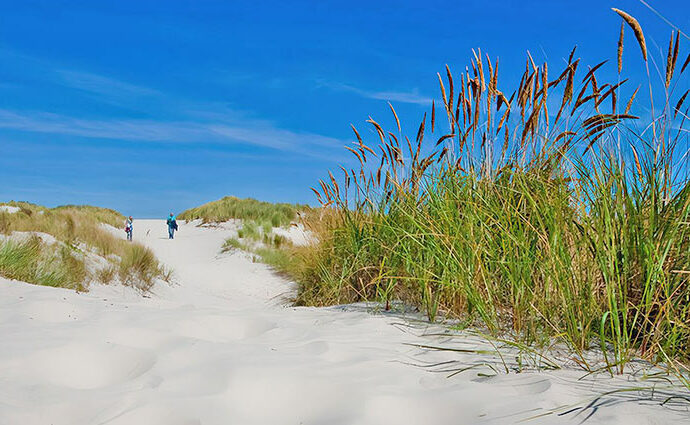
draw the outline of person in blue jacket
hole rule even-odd
[[[174,233],[178,228],[177,222],[176,221],[176,217],[171,212],[167,220],[167,223],[169,235],[169,239],[174,239]]]

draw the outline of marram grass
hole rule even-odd
[[[402,300],[420,307],[432,321],[440,313],[476,321],[494,333],[525,343],[550,345],[554,340],[568,344],[588,368],[584,350],[600,346],[610,369],[621,371],[634,355],[657,361],[687,363],[690,358],[690,191],[686,94],[688,60],[679,62],[679,37],[671,37],[664,82],[647,81],[651,98],[657,101],[656,109],[635,103],[638,88],[622,76],[623,38],[621,34],[617,49],[619,75],[612,81],[604,81],[597,75],[608,69],[604,62],[585,69],[572,50],[563,68],[559,62],[537,64],[528,53],[524,73],[514,90],[501,86],[497,63],[477,50],[469,66],[458,75],[447,68],[444,76],[438,75],[442,96],[409,139],[403,134],[400,120],[391,105],[393,128],[390,132],[370,117],[374,142],[365,142],[355,129],[356,142],[347,149],[354,155],[357,167],[343,167],[313,189],[324,208],[319,215],[311,214],[307,221],[320,243],[297,250],[297,260],[287,267],[300,283],[298,303],[320,305],[367,300]],[[633,17],[617,11],[635,34],[646,67],[647,53],[642,29]]]
[[[86,265],[66,247],[52,247],[43,243],[39,237],[34,236],[24,241],[5,240],[0,242],[0,276],[4,277],[47,286],[64,287],[80,290],[84,290],[85,280],[87,276]]]

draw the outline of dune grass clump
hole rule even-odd
[[[601,81],[605,61],[585,69],[572,50],[563,66],[536,63],[528,53],[524,72],[514,91],[500,85],[498,62],[476,51],[469,67],[457,75],[447,66],[444,77],[438,75],[441,94],[410,139],[403,134],[401,121],[391,105],[393,131],[370,118],[377,146],[369,147],[355,128],[356,143],[346,148],[356,157],[357,168],[341,167],[342,178],[332,173],[314,191],[324,208],[320,216],[311,215],[311,226],[321,243],[303,249],[298,264],[291,269],[300,284],[298,304],[319,305],[368,300],[402,300],[420,307],[433,321],[439,312],[477,322],[495,334],[532,344],[566,343],[586,369],[592,367],[583,351],[599,345],[610,370],[621,371],[634,355],[654,361],[690,361],[690,191],[686,91],[675,90],[686,82],[690,54],[681,66],[678,35],[671,37],[664,81],[657,85],[648,75],[649,98],[658,102],[645,108],[634,102],[639,89],[622,76],[623,32],[618,45],[618,76],[612,81]],[[621,16],[635,33],[646,66],[647,52],[640,24],[627,14]]]
[[[227,239],[226,239],[221,250],[222,252],[226,252],[230,251],[234,249],[245,249],[245,244],[244,244],[237,238],[229,238]]]
[[[292,242],[284,236],[274,233],[274,227],[284,227],[291,224],[300,217],[304,217],[315,212],[310,208],[305,206],[281,204],[273,204],[251,200],[240,200],[236,198],[228,197],[220,201],[213,202],[206,205],[213,205],[226,200],[233,204],[237,203],[244,206],[253,205],[260,205],[261,213],[254,212],[248,213],[233,214],[232,218],[242,220],[236,236],[226,239],[221,249],[224,253],[240,250],[252,254],[253,261],[260,261],[272,267],[277,272],[291,276],[297,275],[292,269],[299,266],[300,262],[296,261]],[[228,219],[228,215],[224,215],[216,221],[224,221]],[[192,215],[187,219],[199,218],[198,216]],[[283,218],[277,219],[281,214]],[[273,217],[267,220],[266,217]]]
[[[150,249],[138,244],[133,244],[130,249],[126,251],[120,263],[119,271],[120,277],[123,283],[133,286],[143,291],[148,291],[153,285],[156,278],[160,278],[165,275],[165,270],[158,262],[154,254]]]
[[[249,220],[244,220],[241,227],[238,231],[238,237],[243,239],[247,239],[252,241],[256,241],[260,239],[262,234],[262,231],[259,226],[255,221]]]
[[[242,250],[256,255],[263,262],[271,266],[277,271],[282,272],[286,272],[296,264],[293,257],[291,240],[283,236],[273,233],[273,227],[265,224],[260,227],[255,221],[244,221],[241,228],[238,231],[238,236],[226,239],[220,251],[227,252],[235,250]]]
[[[51,249],[35,235],[24,241],[4,240],[0,242],[0,276],[47,286],[60,287],[65,287],[78,290],[84,290],[85,279],[87,275],[85,264],[67,248]]]
[[[156,278],[164,278],[170,275],[159,264],[151,251],[136,243],[128,242],[112,234],[103,224],[122,229],[125,217],[113,210],[90,206],[64,206],[49,208],[23,202],[11,202],[6,204],[18,208],[17,212],[0,211],[0,233],[4,255],[0,269],[1,276],[37,284],[86,290],[91,281],[109,283],[120,277],[121,281],[141,289],[148,289]],[[39,236],[30,237],[28,241],[18,242],[11,236],[15,233],[32,235],[45,234],[53,237],[55,241],[45,241]],[[101,257],[107,266],[96,265],[92,260],[94,255]]]
[[[294,259],[289,249],[286,249],[284,245],[280,246],[270,245],[265,245],[258,248],[253,251],[260,259],[264,263],[272,267],[275,271],[288,276],[293,276],[292,268],[294,267]]]
[[[180,219],[187,220],[201,219],[204,224],[223,222],[233,219],[250,220],[258,223],[262,225],[266,224],[272,227],[276,227],[287,226],[297,218],[297,213],[306,207],[294,204],[277,203],[277,204],[259,201],[251,198],[242,199],[235,197],[226,197],[185,211],[177,217]]]

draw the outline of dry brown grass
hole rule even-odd
[[[618,73],[620,74],[622,70],[622,60],[624,44],[624,27],[625,23],[621,21],[620,33],[618,43],[617,55]]]
[[[645,39],[643,31],[641,26],[637,20],[633,17],[627,13],[621,10],[616,8],[611,9],[618,14],[630,27],[633,31],[635,35],[642,54],[645,62],[647,61],[647,48]]]

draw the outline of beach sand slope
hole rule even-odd
[[[132,425],[233,424],[507,424],[529,419],[526,423],[645,424],[690,423],[687,405],[645,400],[645,393],[627,392],[596,398],[602,392],[632,384],[629,377],[609,378],[601,375],[578,381],[585,373],[574,370],[488,374],[472,369],[449,378],[442,365],[483,364],[482,354],[432,351],[413,346],[435,344],[442,341],[423,335],[441,328],[387,314],[372,314],[361,308],[292,308],[286,301],[295,287],[243,252],[219,254],[224,239],[236,233],[232,225],[204,228],[182,223],[174,241],[168,239],[163,220],[135,220],[135,239],[152,248],[160,260],[175,271],[173,284],[158,282],[146,297],[127,287],[94,285],[89,293],[36,286],[0,278],[0,424],[121,424]],[[588,406],[575,411],[563,406]],[[463,341],[478,346],[481,341]]]

